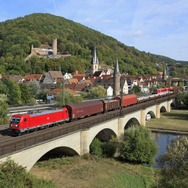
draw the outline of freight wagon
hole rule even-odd
[[[68,105],[66,105],[66,109],[67,108],[69,112],[69,116],[70,120],[78,119],[81,118],[92,115],[96,114],[101,113],[104,111],[103,108],[103,102],[100,100],[94,100],[96,101],[92,101],[80,103]]]
[[[115,99],[119,100],[122,107],[124,107],[138,103],[137,102],[137,96],[133,94],[131,95],[118,96],[112,99],[116,100]]]

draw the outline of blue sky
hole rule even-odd
[[[184,60],[188,61],[188,0],[107,0],[6,0],[0,0],[0,22],[10,19],[21,17],[33,13],[48,13],[64,17],[87,26],[100,32],[113,37],[125,44],[129,46],[133,46],[138,50],[166,56],[178,60]]]

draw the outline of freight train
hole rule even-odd
[[[133,94],[131,95],[117,96],[110,100],[98,100],[80,103],[76,104],[66,105],[65,107],[61,108],[57,108],[50,110],[46,110],[33,112],[29,112],[26,114],[16,114],[12,116],[10,121],[9,128],[11,135],[22,135],[22,134],[31,132],[37,130],[57,125],[59,125],[65,122],[69,122],[75,120],[98,114],[105,113],[110,112],[108,111],[124,108],[127,106],[133,105],[151,100],[168,95],[168,94],[172,93],[172,91],[168,91],[166,92],[158,93],[158,94],[141,97],[137,97],[137,96]]]

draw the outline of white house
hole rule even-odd
[[[73,77],[71,73],[66,73],[63,75],[65,80],[70,79]]]
[[[55,89],[53,90],[48,92],[47,95],[47,101],[50,103],[55,103],[55,101],[56,95],[62,93],[62,89]]]
[[[113,94],[113,89],[110,85],[107,89],[107,98],[110,99],[112,98]]]

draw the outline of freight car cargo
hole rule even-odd
[[[92,101],[75,104],[67,105],[66,104],[67,110],[68,108],[70,120],[81,118],[92,115],[100,113],[104,112],[103,111],[103,102],[99,100],[95,100],[97,101]]]
[[[112,110],[119,109],[121,106],[121,101],[118,99],[113,99],[111,100],[102,100],[102,101],[104,105],[104,112],[111,111]]]
[[[133,94],[131,95],[118,96],[112,99],[117,99],[118,101],[118,98],[121,102],[121,106],[124,107],[130,105],[136,104],[137,102],[137,96]]]

